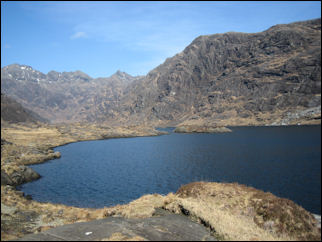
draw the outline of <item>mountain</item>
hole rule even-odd
[[[137,79],[124,72],[118,71],[110,77],[106,78],[97,78],[95,79],[80,71],[70,72],[62,72],[50,71],[47,75],[35,70],[32,67],[24,65],[15,64],[6,66],[1,69],[1,90],[5,93],[19,102],[25,107],[54,122],[97,121],[104,121],[107,116],[113,116],[108,107],[111,105],[117,107],[117,103],[126,85]]]
[[[22,107],[19,103],[14,100],[6,95],[2,93],[1,94],[1,122],[19,123],[20,122],[36,123],[39,122],[47,122],[47,120],[46,120],[35,113]]]
[[[149,72],[146,76],[134,77],[119,71],[110,77],[94,79],[82,72],[50,72],[46,75],[23,65],[13,65],[2,68],[1,75],[1,85],[2,91],[27,107],[54,122],[81,121],[136,124],[141,123],[160,125],[175,125],[182,122],[186,124],[249,125],[309,123],[320,122],[321,116],[321,19],[277,25],[258,33],[245,33],[231,32],[198,37],[181,52]]]
[[[119,112],[124,120],[177,124],[178,122],[193,123],[207,123],[229,125],[268,124],[282,122],[293,114],[303,119],[310,119],[310,113],[314,119],[321,117],[321,19],[274,26],[263,32],[250,34],[233,32],[203,36],[198,37],[180,53],[169,59],[153,70],[140,82],[135,82],[128,86],[122,99]],[[296,117],[292,122],[297,122]]]

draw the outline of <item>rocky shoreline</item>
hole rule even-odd
[[[60,216],[52,214],[57,206],[52,204],[47,204],[48,210],[42,211],[36,208],[40,204],[32,200],[30,196],[24,196],[23,192],[17,191],[15,187],[24,183],[33,181],[40,178],[39,174],[26,165],[43,163],[49,160],[60,158],[60,153],[52,150],[55,147],[81,141],[96,140],[114,138],[124,138],[144,136],[153,136],[165,134],[167,132],[158,131],[151,127],[132,126],[122,127],[112,127],[102,124],[88,124],[76,123],[72,125],[65,124],[57,125],[51,125],[39,123],[35,124],[31,123],[11,124],[6,122],[2,122],[1,133],[1,201],[2,208],[1,223],[2,228],[1,233],[2,238],[13,239],[29,233],[33,233],[54,226],[75,222],[75,214],[84,211],[77,208],[67,208],[71,211],[71,215],[62,220]],[[40,220],[36,225],[31,222],[36,218]],[[40,217],[51,218],[49,223],[46,219],[40,219]],[[20,202],[22,207],[17,206]],[[37,204],[30,207],[30,204]]]
[[[14,124],[4,124],[1,130],[1,150],[2,154],[1,161],[1,185],[11,185],[16,186],[39,178],[41,176],[25,165],[39,164],[54,159],[60,158],[60,152],[54,152],[53,148],[75,142],[92,140],[96,140],[114,138],[126,138],[144,136],[153,136],[165,134],[167,132],[157,131],[150,127],[146,128],[140,127],[123,127],[113,128],[108,126],[100,125],[77,124],[71,125],[41,125],[29,124],[29,126]]]
[[[131,218],[143,217],[150,217],[154,215],[157,208],[161,208],[171,212],[186,215],[207,227],[220,238],[231,239],[239,239],[240,233],[246,229],[252,228],[254,238],[264,239],[263,235],[273,240],[284,238],[288,239],[320,240],[320,229],[316,220],[309,212],[287,200],[286,204],[292,207],[292,211],[302,211],[298,213],[292,212],[288,222],[289,226],[280,232],[277,228],[281,228],[280,218],[273,218],[267,221],[263,213],[267,208],[265,204],[255,212],[260,203],[266,201],[270,207],[275,201],[278,205],[281,201],[271,194],[266,193],[237,184],[197,183],[178,190],[176,194],[170,194],[163,196],[157,194],[144,196],[128,204],[100,209],[77,208],[59,204],[41,203],[33,200],[21,192],[16,190],[14,186],[40,178],[41,176],[25,165],[44,162],[47,160],[60,157],[59,152],[54,152],[52,148],[58,146],[79,141],[126,137],[151,136],[165,134],[165,132],[157,131],[153,128],[136,126],[126,127],[110,127],[106,125],[88,124],[58,125],[33,125],[5,124],[1,129],[1,231],[1,236],[3,240],[15,239],[31,233],[38,233],[61,225],[95,220],[113,216],[119,216]],[[302,224],[307,229],[301,229],[301,234],[293,234],[290,230],[294,222]],[[237,219],[236,223],[240,225],[240,230],[230,232],[228,224],[230,219]],[[214,214],[214,210],[208,211],[209,203],[213,208],[217,207],[223,214]],[[225,199],[229,197],[236,201],[238,196],[238,207]],[[227,224],[213,219],[220,216]],[[244,239],[251,239],[252,234],[246,233]],[[253,194],[260,194],[260,198],[254,197]],[[208,194],[209,190],[215,193]],[[248,221],[251,217],[253,221]]]

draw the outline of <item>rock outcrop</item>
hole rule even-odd
[[[30,168],[25,166],[21,165],[10,174],[8,174],[3,170],[1,170],[1,185],[7,185],[16,186],[29,182],[36,180],[40,178],[40,175],[36,172]]]
[[[36,172],[30,168],[25,166],[20,166],[19,169],[16,170],[11,174],[10,175],[11,184],[6,184],[16,186],[29,182],[36,180],[40,178],[40,175]],[[9,179],[9,176],[8,177]]]
[[[133,219],[129,219],[118,217],[111,217],[101,220],[97,220],[90,222],[72,224],[59,227],[36,234],[28,235],[16,241],[33,241],[41,240],[50,241],[59,238],[67,241],[72,240],[79,241],[83,240],[100,241],[171,241],[175,240],[180,241],[217,241],[217,239],[205,228],[201,225],[193,222],[184,216],[168,213],[170,212],[163,211],[160,215],[149,218]]]
[[[1,185],[13,185],[13,183],[11,179],[5,171],[1,170]]]

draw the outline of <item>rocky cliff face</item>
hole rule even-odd
[[[113,123],[144,123],[164,125],[175,125],[181,122],[185,124],[237,125],[284,124],[321,122],[321,19],[274,26],[263,32],[250,34],[233,32],[198,37],[182,52],[167,60],[144,76],[135,78],[124,73],[118,72],[109,78],[93,79],[80,71],[67,73],[50,72],[46,75],[36,71],[27,66],[14,65],[3,68],[1,73],[2,91],[15,98],[24,105],[33,110],[54,121],[107,121]]]
[[[215,123],[227,125],[250,124],[263,124],[278,123],[289,114],[304,111],[308,109],[318,108],[314,114],[316,119],[320,118],[321,93],[321,19],[275,26],[263,32],[250,34],[232,32],[198,37],[182,52],[171,58],[167,59],[164,63],[153,70],[139,83],[133,83],[128,87],[127,95],[123,97],[120,113],[129,116],[131,120],[157,122],[171,122],[176,123],[182,121],[186,123]]]

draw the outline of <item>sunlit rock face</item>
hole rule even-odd
[[[89,121],[137,124],[137,123],[176,124],[180,123],[229,125],[276,124],[289,120],[287,124],[293,124],[309,122],[320,122],[321,88],[321,19],[274,26],[265,31],[257,33],[239,33],[233,32],[203,36],[197,38],[181,52],[149,72],[146,76],[132,77],[124,72],[118,71],[110,77],[93,79],[81,71],[60,73],[52,71],[46,75],[24,65],[10,65],[1,69],[1,85],[2,91],[33,111],[54,122]],[[292,119],[287,118],[301,112],[313,114]],[[313,108],[316,112],[309,112]]]
[[[285,117],[287,113],[292,113],[320,106],[321,98],[321,19],[274,26],[263,32],[250,34],[232,32],[198,37],[182,52],[168,59],[164,63],[153,70],[139,83],[133,83],[128,88],[128,94],[122,98],[121,113],[127,113],[135,119],[179,121],[219,122],[224,121],[229,124],[234,124],[235,120],[244,120],[245,124],[255,123],[264,123],[268,124]]]

